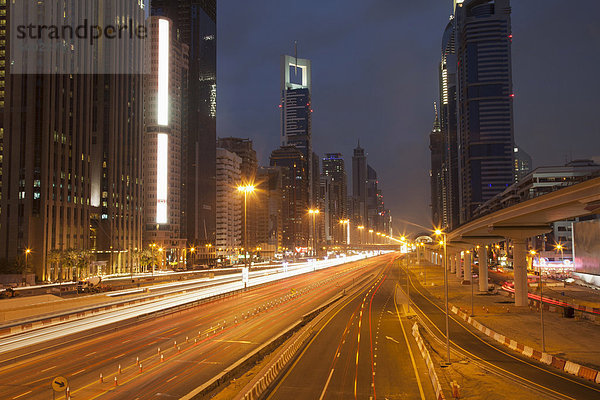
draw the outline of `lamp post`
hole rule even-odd
[[[374,231],[373,229],[369,229],[369,233],[371,234],[371,243],[369,244],[374,244]]]
[[[450,357],[449,334],[449,326],[448,303],[448,288],[447,265],[447,234],[439,229],[437,229],[433,232],[438,236],[441,236],[442,238],[444,253],[444,260],[443,264],[444,274],[444,282],[445,304],[445,314],[446,336],[447,363],[450,364]]]
[[[362,245],[362,233],[365,227],[363,225],[359,225],[360,226],[357,226],[358,231],[359,229],[359,245]]]
[[[349,219],[343,219],[339,221],[340,224],[345,225],[346,225],[346,245],[350,245],[350,223]]]
[[[317,257],[316,256],[317,239],[316,238],[317,234],[316,225],[316,218],[320,211],[319,209],[309,209],[309,214],[312,218],[313,232],[313,256]]]
[[[237,188],[238,192],[244,193],[244,244],[245,266],[249,268],[248,259],[248,254],[247,231],[247,194],[254,192],[255,188],[254,185],[247,185],[245,186],[238,186]]]
[[[28,257],[31,252],[31,249],[29,248],[28,247],[25,251],[25,271],[28,272]]]
[[[564,260],[564,256],[563,251],[564,251],[564,247],[561,243],[557,243],[559,244],[556,244],[555,249],[561,253],[561,259],[560,257],[561,264]]]
[[[543,302],[543,291],[542,270],[542,266],[539,262],[539,276],[540,298],[540,315],[541,331],[542,347],[542,351],[545,352],[545,332],[544,325]],[[533,265],[534,257],[536,254],[536,252],[533,248],[530,252],[532,259],[532,267]]]

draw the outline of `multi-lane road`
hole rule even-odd
[[[539,393],[539,398],[548,399],[600,399],[600,386],[591,382],[564,373],[550,366],[545,365],[519,355],[499,346],[476,331],[463,321],[450,314],[449,328],[452,352],[452,362],[456,362],[466,357],[484,369],[514,383],[515,390],[522,386]],[[442,342],[445,338],[445,315],[442,303],[429,294],[415,279],[410,279],[410,289],[411,301],[421,320]],[[399,267],[400,273],[400,280],[404,285],[406,281],[406,263],[402,260]],[[565,340],[572,340],[566,333]],[[506,398],[510,398],[510,394],[506,394]]]
[[[184,311],[116,328],[112,325],[108,328],[99,327],[63,337],[59,344],[46,342],[4,353],[0,365],[0,391],[2,399],[50,399],[52,378],[62,376],[67,379],[72,399],[106,398],[111,399],[179,398],[201,385],[297,321],[304,315],[364,278],[378,273],[393,256],[388,255],[342,265],[269,283],[232,296],[206,303]]]
[[[390,259],[379,275],[366,286],[344,300],[327,315],[315,329],[316,334],[269,395],[269,399],[389,399],[434,399],[435,395],[424,362],[414,341],[410,336],[411,323],[407,318],[404,307],[397,303],[398,269]]]

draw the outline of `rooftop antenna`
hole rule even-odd
[[[297,75],[298,60],[297,51],[297,45],[298,41],[296,40],[294,41],[295,59],[295,74]]]

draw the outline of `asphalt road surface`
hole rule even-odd
[[[516,383],[515,390],[521,385],[539,391],[541,399],[600,399],[600,387],[582,379],[563,373],[558,370],[512,352],[504,347],[500,347],[461,320],[456,318],[450,313],[449,334],[453,351],[457,352],[451,361],[455,362],[462,358],[467,357],[486,369]],[[441,301],[435,299],[420,285],[416,279],[411,279],[410,297],[421,318],[434,334],[445,341],[445,320],[444,307]],[[405,288],[406,277],[404,260],[399,260],[395,262],[400,268],[400,280]],[[565,340],[577,340],[569,337],[565,333]],[[511,394],[507,393],[505,398],[509,399]]]
[[[427,369],[414,340],[410,335],[411,321],[407,319],[404,309],[395,299],[398,279],[398,269],[391,260],[385,266],[377,277],[362,289],[350,296],[323,318],[323,322],[315,327],[316,333],[270,394],[269,399],[395,399],[434,399],[435,395],[427,373]]]
[[[67,377],[71,398],[76,399],[125,399],[180,398],[212,378],[312,310],[364,278],[375,274],[393,258],[393,253],[379,257],[309,273],[248,290],[240,294],[213,301],[188,310],[114,329],[97,328],[85,334],[65,337],[59,346],[48,347],[44,342],[31,347],[25,352],[5,353],[0,361],[0,398],[12,400],[21,399],[52,399],[51,381],[55,376]],[[58,392],[55,399],[65,399],[65,392]]]

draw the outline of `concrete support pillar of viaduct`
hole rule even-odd
[[[463,281],[461,281],[465,284],[470,284],[472,277],[472,251],[468,250],[466,250],[464,254],[464,268]]]
[[[456,269],[456,271],[455,271],[457,279],[462,279],[462,263],[461,254],[460,252],[455,255]]]
[[[479,273],[479,291],[484,292],[488,292],[488,261],[487,246],[483,245],[478,249]]]
[[[528,306],[528,295],[527,272],[527,239],[513,239],[513,262],[514,278],[515,300],[515,306]]]
[[[456,259],[455,255],[451,255],[447,257],[449,257],[450,271],[452,273],[456,273]]]
[[[515,306],[528,306],[527,262],[527,239],[539,235],[552,231],[551,225],[543,225],[533,226],[529,225],[527,226],[496,226],[490,227],[489,231],[501,236],[512,239],[513,243],[513,264],[514,278],[515,300]]]

